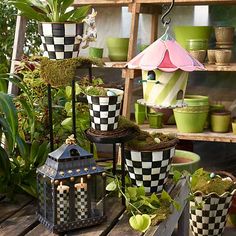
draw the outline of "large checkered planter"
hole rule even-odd
[[[110,131],[114,130],[118,128],[118,124],[120,113],[121,104],[123,96],[123,91],[118,89],[106,89],[113,92],[118,96],[91,96],[87,95],[87,98],[89,107],[91,126],[93,129],[101,131]]]
[[[144,186],[145,192],[149,193],[162,191],[165,183],[166,183],[171,165],[170,164],[175,152],[175,147],[171,147],[166,149],[158,151],[150,151],[142,152],[130,150],[125,150],[125,161],[129,176],[131,180],[133,185],[138,186]]]
[[[190,202],[190,225],[192,232],[194,236],[221,236],[224,230],[227,218],[228,211],[232,201],[232,197],[234,193],[227,192],[219,196],[214,193],[212,193],[206,196],[195,196],[195,200]],[[196,206],[202,203],[202,207],[198,209]]]
[[[42,43],[45,51],[45,55],[49,57],[51,59],[62,59],[78,57],[80,42],[81,42],[77,37],[78,35],[82,35],[83,31],[83,26],[82,24],[70,23],[54,23],[46,22],[44,23],[39,23],[39,33],[41,37]]]

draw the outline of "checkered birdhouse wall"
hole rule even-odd
[[[60,148],[54,151],[49,154],[45,164],[37,170],[38,202],[38,212],[37,212],[39,221],[50,230],[56,233],[64,232],[75,229],[89,226],[101,223],[106,218],[105,213],[105,183],[106,185],[104,169],[96,165],[93,155],[89,153],[80,147],[74,144],[63,144]]]

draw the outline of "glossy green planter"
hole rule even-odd
[[[106,42],[107,42],[108,51],[108,55],[111,61],[127,61],[128,49],[129,42],[129,38],[119,38],[109,37]]]
[[[135,111],[135,120],[136,124],[140,125],[144,123],[146,117],[146,113],[144,112],[139,112]]]
[[[185,95],[184,100],[185,103],[189,106],[208,106],[209,104],[209,100],[208,96],[196,95]]]
[[[103,56],[103,48],[90,47],[89,50],[89,56],[93,58],[102,58]]]
[[[203,132],[204,126],[207,119],[208,111],[207,109],[199,110],[200,111],[190,110],[186,110],[186,108],[177,108],[175,109],[174,110],[174,115],[178,131],[180,132],[187,133],[199,133]]]
[[[158,112],[156,113],[149,113],[148,116],[149,124],[150,128],[162,128],[162,123],[163,113]]]
[[[204,39],[209,41],[211,35],[213,31],[213,27],[209,26],[175,26],[174,29],[175,37],[177,42],[183,47],[187,49],[187,44],[189,39]]]
[[[236,121],[233,121],[232,124],[232,128],[233,134],[235,134],[236,136]]]
[[[197,154],[192,152],[180,150],[175,150],[175,154],[172,160],[172,163],[175,159],[178,160],[177,158],[181,158],[188,159],[188,162],[173,163],[171,165],[171,169],[172,171],[176,170],[180,171],[180,172],[185,170],[192,174],[193,173],[199,168],[200,156]]]
[[[135,111],[136,112],[144,112],[145,114],[146,110],[146,106],[143,105],[136,102],[134,105]]]
[[[231,113],[227,111],[221,111],[223,112],[218,111],[216,112],[212,112],[210,116],[211,122],[211,130],[214,132],[224,133],[229,131],[229,127],[231,118]]]

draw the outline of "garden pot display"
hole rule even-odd
[[[233,188],[234,183],[231,178],[228,177],[223,179],[221,183],[217,180],[214,179],[219,177],[213,177],[214,180],[207,180],[208,178],[205,176],[204,184],[206,180],[207,182],[204,186],[200,183],[199,187],[202,187],[203,191],[195,191],[193,194],[193,200],[190,201],[190,225],[192,232],[194,236],[221,236],[224,230],[226,223],[229,209],[232,202],[232,198],[235,192],[235,185]],[[219,185],[224,185],[224,189],[229,186],[229,182],[232,186],[228,190],[219,189]],[[208,190],[218,189],[217,192],[210,192],[205,194],[204,190],[208,188]],[[211,173],[209,176],[214,176],[214,173]],[[222,194],[217,194],[219,190]]]
[[[128,50],[129,42],[129,38],[118,38],[110,37],[108,38],[107,39],[108,55],[111,61],[127,61]]]
[[[81,41],[77,38],[78,36],[83,34],[83,25],[81,24],[65,22],[67,23],[56,23],[46,22],[44,23],[39,23],[39,31],[44,49],[47,55],[50,59],[60,59],[73,58],[77,57],[79,53],[79,49]]]
[[[187,49],[187,46],[188,40],[193,39],[198,39],[205,40],[209,41],[213,28],[210,26],[175,26],[174,29],[175,37],[177,42],[183,47]]]
[[[121,103],[123,98],[123,91],[118,89],[108,88],[104,89],[107,91],[107,96],[93,96],[87,95],[87,98],[89,107],[91,126],[93,129],[101,131],[110,131],[114,130],[118,128],[118,122],[120,114]]]
[[[162,124],[163,114],[164,113],[158,112],[154,113],[149,113],[148,115],[149,127],[152,128],[162,128]]]
[[[144,186],[146,192],[149,193],[162,191],[163,187],[167,180],[170,168],[171,160],[174,155],[175,150],[175,146],[177,143],[177,139],[173,138],[168,141],[154,144],[147,144],[146,148],[138,150],[139,148],[135,146],[135,142],[140,139],[136,136],[136,140],[133,140],[134,147],[126,146],[125,153],[125,162],[128,173],[133,185],[138,186]],[[150,137],[147,138],[150,139]]]
[[[224,133],[229,131],[229,127],[231,118],[231,113],[228,111],[214,111],[216,112],[212,112],[210,116],[211,120],[211,129],[213,132],[217,132]]]
[[[192,173],[198,169],[200,160],[200,156],[197,154],[193,152],[181,150],[175,150],[175,154],[173,158],[172,159],[171,167],[172,171],[177,170],[181,172],[185,170],[189,172],[190,173]]]
[[[169,107],[177,105],[178,101],[182,104],[182,101],[184,97],[187,84],[188,77],[188,73],[184,71],[179,70],[173,73],[163,72],[159,70],[147,71],[143,70],[142,73],[143,95],[145,102],[149,105],[156,105],[162,107]]]
[[[103,56],[103,48],[90,47],[89,50],[89,56],[95,58],[102,58]]]

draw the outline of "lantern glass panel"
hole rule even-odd
[[[104,201],[105,196],[104,191],[105,193],[105,185],[104,178],[100,175],[93,175],[90,181],[91,183],[91,203],[92,217],[97,217],[104,216]]]
[[[45,208],[46,212],[46,218],[49,222],[53,222],[53,194],[51,180],[48,178],[46,178],[44,184],[45,193],[46,199],[46,204]]]
[[[44,216],[45,212],[45,210],[46,210],[44,205],[45,203],[44,198],[45,200],[44,191],[44,177],[43,179],[42,175],[38,175],[38,211],[40,215]]]

